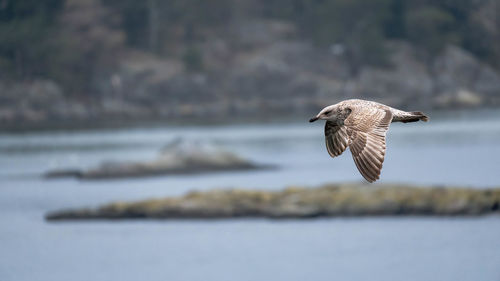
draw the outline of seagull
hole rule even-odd
[[[385,155],[386,145],[385,137],[391,122],[402,122],[404,123],[422,121],[426,122],[430,119],[423,112],[417,111],[408,112],[396,109],[386,105],[372,101],[357,99],[349,99],[326,107],[320,111],[317,115],[309,120],[310,123],[320,119],[326,120],[325,129],[324,131],[327,151],[331,157],[336,157],[340,155],[349,147],[353,158],[357,168],[363,177],[369,182],[373,182],[379,179]]]

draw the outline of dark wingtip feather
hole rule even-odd
[[[429,117],[422,112],[420,111],[415,111],[410,113],[413,113],[411,114],[417,115],[417,117],[422,121],[427,122],[431,119]]]

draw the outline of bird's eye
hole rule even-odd
[[[324,114],[324,115],[328,115],[332,112],[330,109],[329,111],[325,111]]]

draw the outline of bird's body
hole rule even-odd
[[[408,112],[396,109],[380,103],[357,99],[349,99],[324,108],[319,114],[310,120],[311,123],[319,119],[326,120],[325,129],[325,138],[327,150],[331,157],[336,157],[343,153],[348,146],[350,148],[355,164],[362,175],[368,182],[373,182],[379,179],[380,173],[385,156],[386,144],[385,139],[390,123],[395,122],[404,122],[402,123],[415,122],[421,120],[426,122],[429,118],[421,112]]]

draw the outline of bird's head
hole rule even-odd
[[[309,120],[309,122],[313,122],[320,119],[323,120],[330,120],[335,118],[336,114],[335,105],[331,105],[322,109],[317,115]]]

